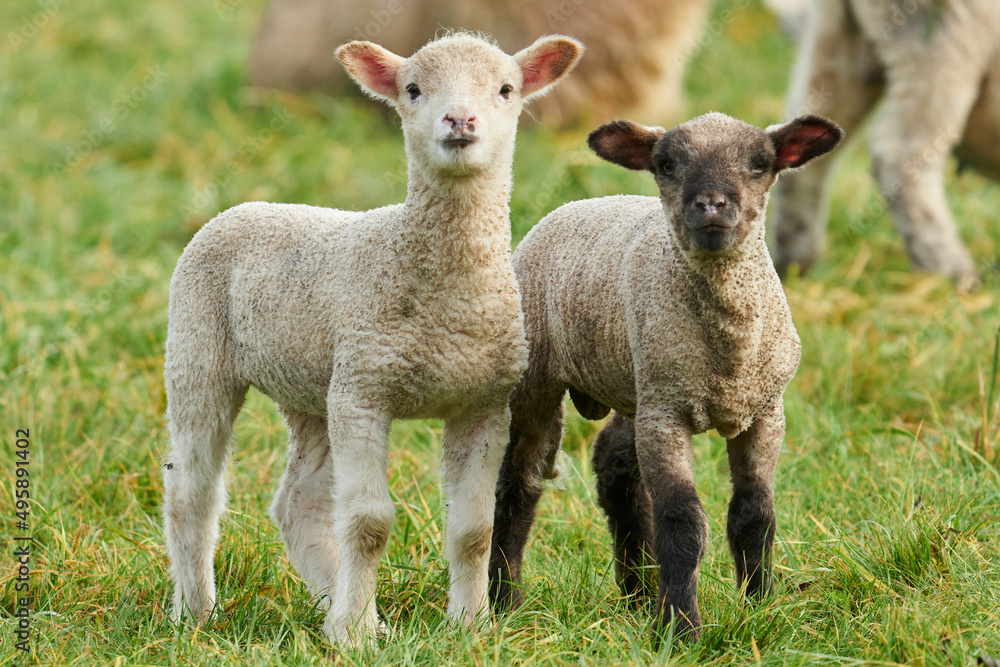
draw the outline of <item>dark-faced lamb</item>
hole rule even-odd
[[[713,428],[727,440],[733,490],[728,519],[728,535],[739,583],[754,598],[771,590],[770,552],[775,530],[773,476],[785,429],[783,391],[797,369],[801,349],[782,288],[765,244],[764,221],[769,190],[779,174],[832,150],[842,139],[842,130],[826,119],[809,115],[765,131],[718,113],[706,114],[668,132],[622,120],[603,125],[590,135],[590,145],[602,158],[627,168],[652,172],[661,197],[616,196],[572,202],[547,215],[520,243],[512,259],[520,286],[530,352],[529,367],[511,398],[511,437],[500,474],[490,568],[492,600],[501,608],[520,603],[519,579],[524,548],[544,479],[553,477],[562,431],[562,400],[567,389],[581,415],[597,420],[613,409],[617,413],[595,441],[593,456],[599,501],[608,516],[620,582],[626,594],[639,594],[643,554],[654,556],[660,573],[655,615],[659,631],[674,621],[676,634],[697,637],[701,623],[696,590],[697,572],[707,544],[707,521],[695,489],[691,436]]]
[[[788,96],[789,116],[807,112],[826,115],[851,133],[882,102],[871,127],[869,144],[874,175],[914,268],[956,277],[960,289],[974,288],[978,282],[977,270],[950,214],[945,196],[944,171],[950,153],[995,180],[1000,180],[1000,1],[984,0],[813,0]],[[794,264],[805,271],[821,256],[828,215],[831,159],[824,159],[808,170],[783,178],[776,189],[774,259],[781,274]],[[875,218],[882,212],[867,210],[858,214]],[[863,227],[872,223],[863,219],[851,223]]]
[[[451,502],[446,542],[451,574],[449,616],[470,625],[487,613],[488,560],[494,510],[494,485],[508,437],[508,396],[526,366],[527,354],[517,287],[510,263],[509,200],[516,125],[524,102],[543,93],[572,68],[582,50],[577,41],[557,36],[544,38],[512,57],[482,38],[458,33],[432,42],[407,59],[365,41],[339,47],[337,56],[362,89],[394,106],[400,115],[408,159],[408,191],[405,203],[362,212],[259,202],[240,205],[219,215],[195,235],[178,262],[171,284],[165,377],[172,448],[165,471],[164,520],[175,590],[173,615],[206,622],[215,604],[213,565],[232,425],[251,384],[277,402],[286,418],[289,435],[288,465],[271,507],[291,560],[311,590],[330,607],[324,629],[332,641],[352,645],[373,641],[378,623],[375,602],[376,569],[395,517],[387,483],[387,437],[392,419],[444,418],[443,477]]]

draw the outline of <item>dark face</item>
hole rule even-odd
[[[714,135],[708,138],[696,128],[681,126],[661,136],[652,150],[652,170],[667,210],[675,212],[672,217],[678,237],[689,249],[716,252],[741,244],[754,228],[766,208],[768,193],[778,174],[774,171],[775,153],[773,143],[765,132],[741,123],[734,136],[717,128]]]
[[[601,157],[631,169],[646,169],[654,175],[667,216],[672,223],[678,240],[685,250],[718,253],[741,246],[745,240],[761,232],[770,188],[782,169],[796,167],[833,149],[843,137],[843,131],[829,120],[814,116],[806,116],[766,131],[718,113],[711,113],[683,124],[668,132],[623,121],[608,122],[590,134],[589,144]]]

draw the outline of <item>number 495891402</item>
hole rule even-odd
[[[22,522],[26,522],[30,511],[30,477],[29,473],[30,457],[30,429],[16,429],[16,435],[15,460],[16,470],[15,474],[17,478],[15,482],[16,516]]]

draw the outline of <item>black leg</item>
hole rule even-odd
[[[595,440],[592,462],[597,478],[598,503],[607,516],[609,530],[614,540],[614,558],[619,584],[624,595],[629,596],[637,603],[648,596],[652,577],[643,569],[651,560],[652,513],[650,497],[642,482],[635,447],[635,430],[632,422],[616,413]]]
[[[727,520],[727,537],[735,565],[738,584],[750,599],[761,599],[772,592],[772,568],[771,557],[776,526],[773,486],[774,471],[784,433],[784,415],[780,402],[770,413],[753,424],[748,430],[729,440],[727,444],[733,489]]]
[[[542,492],[544,478],[551,477],[555,458],[561,445],[562,425],[562,398],[565,390],[547,393],[543,400],[531,400],[516,393],[511,402],[512,416],[510,441],[501,467],[496,490],[496,504],[490,563],[490,598],[495,611],[504,611],[521,605],[522,595],[517,583],[519,579],[524,550],[534,519],[537,504]]]
[[[757,599],[770,595],[772,588],[771,555],[776,524],[773,496],[770,488],[762,484],[736,487],[728,510],[727,535],[736,567],[738,585],[745,588],[747,597]]]
[[[659,570],[659,586],[656,612],[658,621],[657,626],[656,645],[665,636],[668,626],[674,622],[674,636],[686,640],[696,640],[700,635],[701,620],[697,598],[698,568],[707,546],[707,520],[693,485],[682,483],[661,490],[653,504],[654,530],[654,547]]]

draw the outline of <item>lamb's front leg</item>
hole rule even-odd
[[[328,402],[328,418],[335,484],[335,531],[340,553],[340,562],[331,610],[324,629],[333,642],[353,646],[374,641],[378,624],[375,599],[375,588],[378,563],[387,543],[394,517],[394,509],[388,489],[387,476],[387,441],[390,419],[385,412],[372,407],[363,400],[345,393],[331,392]]]
[[[672,622],[676,636],[686,639],[697,639],[700,634],[701,620],[697,598],[698,567],[707,547],[708,526],[706,517],[695,487],[690,432],[679,419],[661,414],[643,414],[636,417],[636,450],[643,481],[651,496],[654,533],[653,547],[659,570],[656,634],[653,642],[657,642]]]
[[[497,478],[508,442],[510,413],[505,407],[485,414],[463,415],[446,423],[443,444],[444,479],[450,502],[447,527],[447,554],[450,566],[451,584],[448,614],[451,618],[466,625],[472,625],[488,617],[489,611],[487,598],[489,573],[488,568],[495,510]]]
[[[747,597],[760,598],[770,593],[772,586],[771,554],[776,524],[773,491],[773,481],[776,464],[785,431],[783,404],[780,400],[769,414],[759,419],[746,431],[727,441],[733,491],[727,522],[727,535],[736,567],[738,585],[745,588]]]

